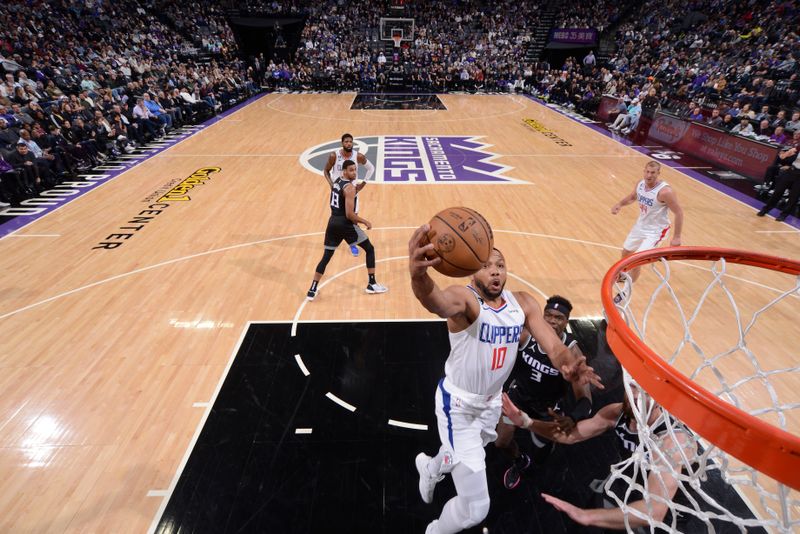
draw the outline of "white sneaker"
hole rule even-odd
[[[315,290],[309,290],[307,293],[307,295],[306,300],[311,301],[313,301],[315,298],[319,290],[319,289]]]
[[[373,284],[368,284],[368,285],[365,291],[369,294],[376,294],[388,292],[388,288],[378,283]]]
[[[419,489],[422,500],[428,505],[432,502],[434,491],[436,484],[444,478],[444,474],[437,477],[430,475],[427,467],[428,463],[431,459],[431,457],[421,452],[415,457],[415,464],[420,477],[419,482]]]
[[[11,205],[11,204],[0,201],[0,207],[7,207]]]
[[[438,523],[438,519],[434,520],[430,523],[428,525],[426,529],[425,534],[438,534],[438,529],[437,525]]]

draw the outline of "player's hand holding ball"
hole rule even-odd
[[[441,211],[434,216],[429,223],[424,238],[433,247],[426,247],[425,254],[428,260],[441,259],[435,264],[431,264],[438,272],[451,277],[462,277],[469,276],[480,270],[489,259],[493,248],[493,233],[486,219],[476,211],[465,207],[453,207]]]
[[[434,266],[442,261],[437,257],[431,260],[426,257],[433,252],[434,246],[428,241],[427,234],[430,230],[430,226],[426,224],[416,229],[409,241],[409,268],[412,278],[418,276],[424,275],[428,267]]]

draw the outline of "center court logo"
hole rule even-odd
[[[505,175],[512,167],[495,162],[501,155],[487,150],[491,145],[481,142],[481,136],[441,136],[431,135],[399,136],[371,136],[354,138],[354,146],[371,161],[375,164],[376,170],[373,181],[385,183],[470,183],[475,184],[498,183],[527,183]],[[321,175],[331,152],[341,149],[341,141],[335,140],[309,148],[300,157],[300,162],[307,170]],[[360,168],[359,175],[363,176],[364,170]]]

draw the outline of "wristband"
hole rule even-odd
[[[530,429],[530,426],[532,422],[532,419],[525,412],[521,412],[522,420],[522,424],[521,428]]]

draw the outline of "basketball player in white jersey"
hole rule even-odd
[[[374,174],[375,168],[371,162],[353,146],[354,144],[353,136],[348,133],[344,133],[341,139],[342,145],[341,149],[331,153],[325,166],[323,173],[331,189],[338,178],[342,178],[342,167],[344,162],[349,160],[356,163],[356,177],[358,170],[358,165],[363,165],[366,169],[366,173],[365,177],[362,181],[358,181],[355,188],[356,194],[362,190],[368,181]],[[359,256],[358,248],[355,243],[348,243],[353,256]]]
[[[413,293],[427,310],[447,320],[451,350],[445,365],[445,377],[439,382],[435,396],[437,420],[441,447],[433,459],[422,452],[414,460],[420,476],[419,487],[423,502],[432,502],[435,485],[447,473],[451,473],[458,494],[446,503],[439,518],[428,525],[426,534],[450,534],[478,525],[488,514],[490,502],[485,467],[485,446],[497,438],[495,429],[501,410],[502,387],[514,366],[521,332],[525,326],[544,348],[565,378],[596,383],[600,388],[599,378],[585,362],[585,358],[576,358],[558,338],[553,329],[545,320],[536,299],[524,292],[505,291],[506,269],[504,256],[496,248],[482,269],[473,275],[469,286],[451,286],[441,290],[427,273],[427,268],[437,264],[442,259],[427,260],[425,254],[433,251],[433,244],[421,245],[430,227],[424,225],[415,231],[409,242],[409,266]]]
[[[639,217],[628,235],[624,244],[622,254],[623,258],[634,253],[655,248],[659,245],[671,228],[668,212],[672,211],[674,215],[674,229],[670,242],[670,246],[680,246],[683,223],[683,211],[672,188],[664,181],[660,179],[660,172],[661,164],[651,160],[644,168],[644,178],[638,182],[632,193],[623,198],[611,208],[611,213],[615,215],[620,212],[622,207],[638,201],[640,212]],[[630,273],[630,280],[634,282],[639,278],[640,268],[635,268]],[[626,297],[622,292],[615,297],[615,303]]]

